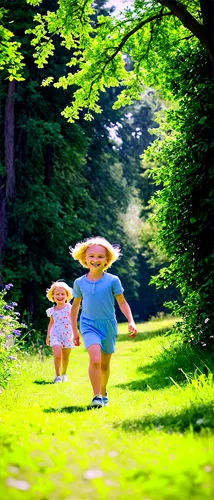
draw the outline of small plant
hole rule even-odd
[[[13,309],[17,306],[17,302],[6,303],[5,296],[9,290],[14,286],[10,283],[5,285],[4,289],[0,293],[0,390],[2,391],[6,386],[12,373],[17,367],[17,362],[18,346],[20,342],[21,330],[25,325],[19,323],[19,313]]]

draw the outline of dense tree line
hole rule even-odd
[[[147,203],[155,187],[151,181],[142,177],[140,156],[154,138],[147,130],[158,125],[154,122],[154,112],[161,107],[160,102],[154,100],[153,93],[145,94],[141,102],[122,110],[112,109],[119,91],[113,89],[102,95],[101,101],[103,112],[91,122],[86,122],[81,115],[75,124],[69,124],[60,113],[72,99],[73,89],[69,88],[66,93],[61,89],[41,86],[42,81],[51,75],[56,79],[67,73],[66,65],[70,58],[70,51],[60,45],[60,37],[54,36],[56,50],[48,68],[38,69],[33,58],[33,48],[30,44],[30,37],[25,34],[25,30],[33,27],[34,9],[23,0],[10,2],[10,8],[4,15],[4,30],[12,27],[16,46],[20,48],[23,66],[21,76],[8,80],[8,69],[12,59],[3,67],[0,84],[1,114],[0,118],[1,138],[1,238],[0,253],[2,272],[2,283],[11,282],[15,285],[12,292],[26,318],[37,327],[43,326],[46,306],[45,289],[54,280],[62,278],[71,283],[82,271],[69,255],[68,246],[88,236],[100,234],[110,239],[114,243],[121,243],[124,258],[114,266],[114,272],[118,272],[126,288],[126,296],[131,303],[137,316],[145,318],[163,309],[163,298],[161,292],[149,291],[149,283],[152,272],[143,256],[137,237],[131,237],[125,226],[123,217],[132,201]],[[46,0],[40,9],[41,13],[54,8],[54,3]],[[115,126],[119,142],[111,139],[109,131]],[[107,11],[101,9],[105,3],[101,1],[97,3],[101,12],[106,15]],[[8,2],[1,0],[1,7],[8,8]]]
[[[176,306],[176,312],[185,318],[181,328],[187,340],[204,346],[213,344],[213,254],[213,213],[214,209],[213,188],[214,129],[213,124],[214,107],[213,103],[214,29],[214,2],[210,0],[153,0],[149,2],[142,0],[135,1],[132,7],[125,9],[119,18],[100,16],[96,25],[91,22],[95,6],[90,0],[68,3],[60,2],[56,13],[51,12],[43,17],[37,17],[37,25],[33,31],[36,47],[35,58],[41,68],[48,62],[49,54],[55,50],[51,37],[54,32],[60,34],[66,47],[74,51],[68,67],[77,69],[59,78],[55,86],[67,89],[71,86],[77,85],[73,98],[72,105],[65,108],[64,114],[70,122],[76,121],[85,108],[85,118],[90,120],[94,114],[101,112],[100,93],[109,88],[123,86],[115,107],[124,106],[141,97],[145,84],[160,90],[162,96],[173,104],[162,123],[158,141],[148,154],[148,160],[151,164],[150,173],[161,187],[157,192],[154,203],[155,223],[159,228],[158,244],[163,252],[167,252],[171,261],[168,267],[160,270],[159,284],[166,286],[176,284],[180,289],[184,304]],[[52,80],[51,75],[46,82],[48,86]],[[132,67],[126,63],[132,59]],[[36,4],[37,0],[29,0]]]

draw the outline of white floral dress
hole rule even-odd
[[[71,303],[67,303],[62,309],[56,309],[54,306],[46,310],[47,316],[52,317],[54,322],[50,330],[50,346],[59,345],[63,348],[70,348],[74,347],[70,313],[71,309]]]

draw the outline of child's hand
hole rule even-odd
[[[46,337],[46,345],[49,346],[50,346],[50,337]]]
[[[73,336],[74,340],[74,344],[75,346],[79,346],[81,345],[80,336],[78,330],[76,331],[78,332],[74,332]]]
[[[134,321],[130,321],[132,322],[128,323],[128,330],[130,333],[130,337],[133,338],[137,335],[137,329]]]

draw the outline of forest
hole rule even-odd
[[[42,87],[42,81],[51,73],[57,80],[64,72],[71,53],[61,46],[56,37],[56,51],[49,66],[39,70],[34,60],[30,37],[25,34],[26,29],[33,26],[34,9],[23,1],[11,3],[10,10],[5,14],[4,25],[9,27],[12,19],[14,35],[21,45],[24,62],[21,79],[9,81],[7,77],[8,65],[3,69],[1,77],[1,219],[1,249],[2,283],[12,282],[14,286],[12,298],[18,302],[26,321],[38,328],[44,327],[46,303],[45,290],[55,280],[62,278],[71,283],[80,274],[80,269],[69,256],[69,246],[87,237],[99,234],[108,238],[114,243],[122,244],[123,260],[115,267],[125,284],[127,296],[132,305],[136,317],[145,319],[167,309],[163,305],[165,298],[173,296],[174,290],[169,293],[156,290],[154,285],[149,286],[151,275],[163,266],[163,256],[157,256],[152,264],[144,253],[149,246],[141,238],[144,227],[146,236],[150,240],[147,221],[149,208],[148,202],[155,189],[154,184],[144,172],[140,157],[156,136],[148,131],[157,125],[154,114],[165,106],[151,88],[144,91],[141,102],[136,101],[131,105],[119,110],[112,109],[120,89],[110,89],[102,98],[103,114],[94,116],[93,122],[86,122],[81,116],[75,124],[71,124],[60,114],[73,97],[73,89],[66,91],[52,87]],[[49,3],[45,1],[43,9],[48,9]],[[8,2],[2,2],[5,9]],[[103,8],[100,1],[99,10]]]
[[[23,318],[37,329],[44,328],[46,304],[45,290],[54,280],[63,279],[71,284],[81,271],[69,254],[69,247],[90,236],[101,235],[122,246],[123,258],[113,268],[120,276],[135,317],[144,320],[161,313],[170,311],[183,319],[180,328],[185,339],[201,345],[213,345],[213,210],[214,206],[213,163],[213,8],[213,1],[137,1],[132,8],[128,6],[119,17],[113,15],[114,7],[107,8],[104,1],[71,1],[1,0],[1,66],[0,93],[1,107],[0,124],[1,130],[0,245],[1,285],[12,282],[11,299],[17,301]]]

